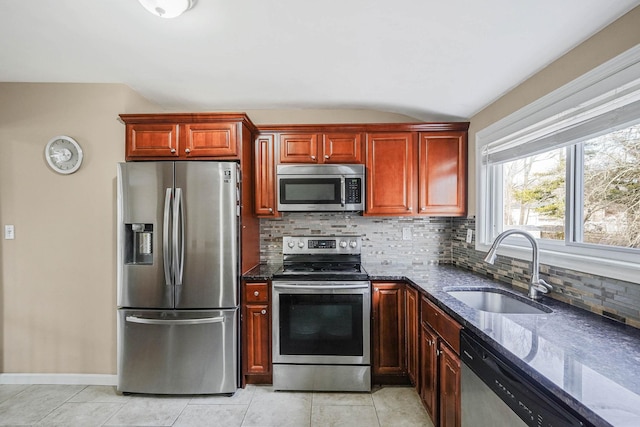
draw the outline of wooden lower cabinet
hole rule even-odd
[[[271,319],[269,293],[269,284],[265,282],[245,282],[243,286],[242,316],[241,320],[242,328],[241,337],[242,359],[242,384],[272,384],[271,337]]]
[[[461,398],[460,393],[461,389],[460,378],[461,375],[460,366],[461,361],[458,355],[444,343],[440,341],[439,346],[439,375],[440,379],[439,390],[440,395],[439,397],[440,427],[461,427]]]
[[[373,282],[373,295],[372,299],[373,311],[372,345],[373,351],[372,358],[373,384],[404,384],[408,382],[406,366],[405,343],[405,330],[404,326],[405,316],[405,300],[404,296],[405,284],[401,282]]]
[[[409,380],[413,385],[418,386],[419,382],[418,374],[419,370],[419,326],[420,322],[419,315],[419,295],[416,289],[406,284],[405,291],[405,321],[407,372]]]
[[[462,326],[422,295],[420,302],[421,333],[420,342],[420,397],[435,426],[445,427],[461,427],[461,399],[459,343],[459,334]]]
[[[420,348],[420,377],[419,394],[424,406],[436,427],[438,424],[438,409],[437,405],[438,399],[438,348],[437,350],[438,337],[430,328],[423,324],[421,325]]]

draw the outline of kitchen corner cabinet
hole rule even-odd
[[[407,384],[407,376],[405,346],[405,284],[401,282],[373,282],[373,294],[372,298],[373,312],[373,330],[372,343],[373,353],[372,358],[373,384]]]
[[[270,311],[269,286],[268,282],[242,282],[242,294],[243,298],[241,310],[241,316],[242,380],[243,384],[272,384],[271,339],[271,316]]]
[[[254,167],[255,174],[254,201],[254,208],[256,216],[267,217],[275,217],[279,216],[276,208],[276,187],[275,176],[274,147],[274,134],[260,134],[255,140]]]
[[[366,215],[380,215],[403,216],[409,215],[452,216],[462,216],[466,214],[466,205],[467,135],[466,131],[444,131],[442,132],[417,132],[371,133],[367,134],[366,154],[367,176],[367,202]]]
[[[337,132],[333,133],[279,133],[280,154],[279,159],[280,163],[305,163],[314,164],[329,163],[358,164],[362,163],[362,136],[360,133]]]
[[[180,113],[178,114],[125,114],[119,115],[126,126],[126,143],[125,157],[127,161],[134,160],[161,160],[165,159],[184,160],[189,159],[240,160],[242,141],[244,137],[243,133],[251,134],[255,132],[255,128],[246,115],[238,113]]]
[[[448,427],[459,427],[461,423],[461,412],[460,359],[459,355],[460,347],[460,334],[461,326],[453,319],[432,303],[423,294],[420,301],[421,334],[420,341],[420,397],[435,426]]]
[[[405,318],[406,346],[407,373],[410,381],[413,385],[417,386],[419,382],[418,374],[419,370],[419,325],[420,321],[419,316],[419,295],[417,290],[407,284],[405,287]]]

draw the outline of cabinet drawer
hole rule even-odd
[[[460,351],[460,330],[462,329],[461,325],[425,297],[421,296],[421,321],[424,323],[429,325],[440,337],[448,343],[458,355]]]
[[[268,302],[268,287],[267,283],[245,283],[245,303],[262,302]]]

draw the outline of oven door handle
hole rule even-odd
[[[351,289],[365,289],[370,288],[368,284],[342,285],[306,285],[296,284],[292,285],[284,284],[274,284],[273,287],[274,289],[278,288],[287,289],[301,289],[324,290]]]

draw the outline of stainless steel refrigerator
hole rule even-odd
[[[117,187],[117,223],[118,390],[122,392],[164,394],[214,394],[235,392],[238,385],[239,223],[239,176],[237,164],[232,162],[138,162],[118,164]]]

